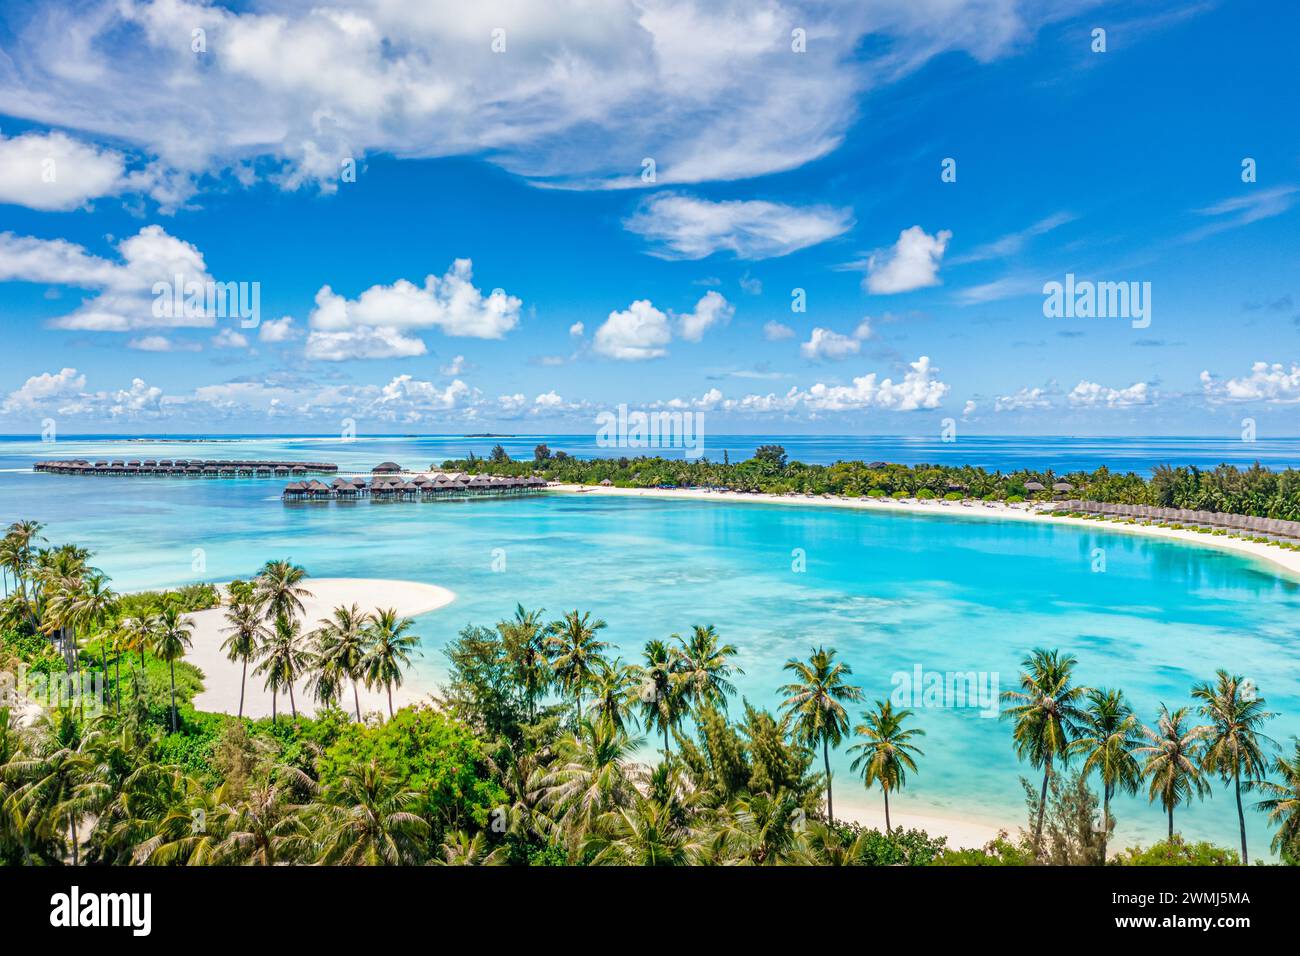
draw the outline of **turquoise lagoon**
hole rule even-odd
[[[1009,689],[1028,648],[1057,647],[1077,655],[1082,682],[1123,688],[1148,724],[1160,703],[1182,706],[1192,683],[1225,666],[1254,680],[1278,716],[1269,732],[1286,750],[1300,727],[1300,656],[1295,643],[1300,587],[1262,563],[1218,550],[1112,532],[937,514],[908,515],[806,506],[562,495],[474,502],[282,504],[277,481],[40,476],[27,470],[35,457],[254,457],[262,454],[347,460],[322,448],[261,441],[230,445],[87,443],[9,445],[0,464],[0,520],[40,519],[50,540],[87,545],[120,590],[249,576],[267,559],[289,557],[316,575],[405,578],[439,584],[457,592],[455,603],[417,619],[424,646],[414,679],[432,687],[445,674],[441,649],[465,623],[491,624],[521,603],[556,613],[579,606],[610,622],[605,634],[626,660],[637,659],[643,642],[709,622],[740,649],[741,693],[756,704],[775,709],[784,661],[819,644],[836,647],[869,696],[887,696],[895,672],[989,672]],[[1014,828],[1024,819],[1020,775],[1034,776],[1011,752],[1009,725],[967,709],[923,707],[917,711],[926,754],[899,805],[905,811],[982,819]],[[1174,821],[1185,834],[1235,846],[1236,821],[1231,792],[1216,782],[1212,799],[1177,810]],[[1115,802],[1121,842],[1159,839],[1165,826],[1161,810],[1140,797]],[[838,804],[876,804],[851,775],[843,749],[833,759]],[[1248,810],[1252,857],[1267,856],[1270,834],[1260,813]],[[1105,573],[1093,571],[1096,548],[1105,550]],[[796,571],[796,548],[806,556],[806,571]],[[504,553],[505,570],[494,571],[494,558]],[[197,548],[206,564],[193,571]]]

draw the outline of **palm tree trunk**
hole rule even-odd
[[[177,714],[175,700],[174,660],[169,661],[169,666],[171,689],[171,719],[173,733],[177,733]]]
[[[390,719],[392,719],[394,715],[392,697],[392,686],[390,681],[386,685],[389,709],[390,713]]]
[[[1044,819],[1047,789],[1051,771],[1051,760],[1050,755],[1046,761],[1043,781],[1040,794],[1040,802],[1035,829],[1034,846],[1034,851],[1036,858],[1040,852],[1041,836]]]
[[[68,823],[72,847],[73,866],[79,865],[79,847],[76,829],[75,817],[69,813]]]
[[[106,643],[101,640],[101,664],[104,675],[105,685],[107,685],[107,668]],[[105,686],[105,695],[107,692],[107,686]],[[102,702],[107,704],[107,698]]]
[[[244,704],[245,694],[246,677],[248,658],[244,657],[243,659],[241,677],[241,695],[238,713],[238,717],[242,718],[242,713]]]
[[[1110,822],[1109,811],[1109,804],[1112,792],[1112,785],[1104,785],[1103,790],[1104,797],[1103,806],[1103,830],[1101,840],[1101,865],[1105,866],[1107,855],[1106,849]]]
[[[145,650],[143,641],[142,641],[139,649],[140,657],[140,666],[142,673],[145,668]]]
[[[353,679],[352,684],[354,692],[354,704],[356,711],[356,719],[359,724],[361,721],[361,716],[359,706],[359,697],[355,679]]]
[[[829,758],[828,741],[823,737],[823,749],[826,780],[827,794],[828,822],[834,824],[831,771],[829,765]]]
[[[296,703],[294,693],[293,681],[289,680],[289,693],[291,701],[291,710],[292,718],[295,722],[297,718],[296,711]]]
[[[277,700],[278,688],[273,688],[273,715],[272,713],[273,725],[277,719],[276,708]]]
[[[121,655],[119,652],[115,659],[115,670],[114,693],[116,713],[120,715],[121,696],[120,675],[120,663]]]
[[[1249,866],[1249,859],[1247,853],[1247,842],[1241,796],[1240,777],[1240,771],[1239,768],[1234,771],[1234,781],[1241,842],[1241,861],[1243,866]]]
[[[1173,818],[1173,805],[1171,804],[1168,809],[1168,840],[1172,841],[1174,835]]]
[[[884,796],[885,813],[886,823],[886,830],[887,834],[893,831],[890,820],[888,793],[888,788],[883,788]]]

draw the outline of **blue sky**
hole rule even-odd
[[[674,2],[430,5],[414,16],[388,2],[200,4],[161,2],[10,4],[0,21],[0,433],[36,434],[47,417],[63,432],[334,432],[349,418],[361,434],[474,431],[589,432],[599,412],[619,405],[703,411],[713,432],[937,434],[947,418],[966,434],[1234,434],[1252,417],[1262,438],[1299,435],[1300,166],[1292,47],[1300,15],[1286,3],[1123,3],[931,0],[844,4]],[[1149,323],[1129,316],[1047,318],[1043,287],[1066,276],[1149,288]],[[226,315],[161,313],[155,288],[179,275],[186,281],[258,284],[257,326]]]

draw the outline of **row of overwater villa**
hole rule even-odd
[[[386,462],[374,468],[368,481],[363,477],[338,477],[328,484],[316,479],[291,483],[285,487],[282,496],[286,501],[319,500],[353,500],[363,497],[384,500],[413,500],[515,495],[539,491],[547,487],[546,479],[538,477],[471,476],[464,473],[433,472],[416,474],[403,479],[401,466],[391,462]]]
[[[103,460],[73,459],[62,461],[38,461],[33,466],[34,471],[63,474],[102,476],[137,476],[230,477],[284,477],[314,473],[337,473],[338,464],[319,462],[237,460],[175,459]]]

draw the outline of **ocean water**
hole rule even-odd
[[[748,458],[760,444],[783,444],[790,459],[812,464],[828,464],[840,460],[885,461],[896,463],[970,465],[1006,471],[1054,469],[1057,473],[1105,465],[1114,471],[1148,473],[1157,464],[1189,465],[1210,469],[1223,462],[1246,467],[1257,460],[1272,468],[1300,467],[1300,437],[1244,442],[1237,438],[959,436],[956,441],[902,436],[728,435],[705,433],[704,452],[711,460],[722,460],[725,452],[733,462]],[[424,468],[450,458],[465,458],[469,452],[485,457],[498,441],[512,457],[531,458],[537,443],[581,457],[613,457],[639,454],[639,450],[599,447],[594,431],[583,434],[554,434],[483,437],[458,435],[359,437],[346,443],[335,436],[193,438],[184,436],[152,436],[133,439],[62,438],[56,443],[43,443],[24,436],[0,436],[0,468],[26,466],[33,458],[256,457],[321,458],[349,467],[367,468],[389,458],[410,468]],[[644,452],[680,457],[681,449]]]
[[[556,495],[508,500],[411,503],[281,503],[279,480],[77,478],[28,471],[32,457],[57,457],[37,443],[21,452],[9,444],[0,471],[0,521],[31,517],[45,523],[48,540],[85,544],[119,590],[248,577],[268,558],[291,558],[317,576],[391,577],[438,583],[458,593],[453,604],[417,619],[424,652],[416,667],[420,680],[437,682],[445,672],[440,649],[467,623],[491,624],[522,602],[556,614],[578,606],[608,621],[607,638],[629,662],[647,641],[710,622],[740,650],[740,690],[752,703],[776,709],[784,662],[819,645],[836,647],[869,697],[886,697],[898,672],[976,672],[997,675],[1000,691],[1014,685],[1020,659],[1033,647],[1057,647],[1077,655],[1081,682],[1124,688],[1146,723],[1153,723],[1159,703],[1189,704],[1189,687],[1224,666],[1253,679],[1277,717],[1268,732],[1287,748],[1300,729],[1300,658],[1294,633],[1300,614],[1300,585],[1247,558],[1177,543],[1070,527],[798,506]],[[1019,775],[1036,776],[1013,756],[1009,724],[966,708],[924,706],[916,708],[925,756],[898,805],[899,811],[969,816],[1018,826],[1024,817]],[[219,444],[180,451],[176,445],[78,448],[61,442],[57,456],[154,455],[345,457],[294,442],[248,442],[235,454]],[[1235,810],[1230,791],[1216,782],[1213,798],[1178,810],[1174,821],[1185,834],[1235,846]],[[1116,801],[1119,841],[1160,839],[1165,822],[1160,807],[1127,796]],[[833,756],[837,805],[879,803],[854,780],[843,748]],[[1261,813],[1247,810],[1252,856],[1267,856],[1270,835]],[[357,454],[370,464],[386,457],[414,463],[417,450],[377,445]],[[1094,571],[1098,549],[1105,555],[1105,572]]]

